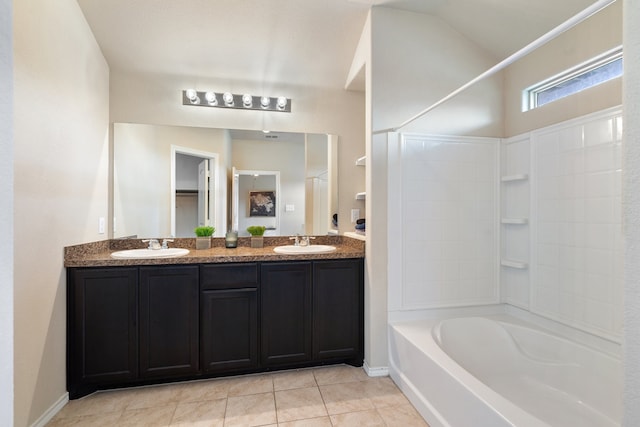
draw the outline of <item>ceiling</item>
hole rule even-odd
[[[436,15],[471,40],[499,61],[591,4],[593,0],[290,0],[77,0],[95,36],[112,71],[163,74],[178,76],[199,76],[227,80],[322,87],[343,88],[368,10],[372,6],[383,6]]]

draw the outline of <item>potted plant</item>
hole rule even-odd
[[[264,226],[250,226],[246,229],[251,235],[251,248],[263,248],[263,237],[266,227]]]
[[[211,237],[215,231],[215,228],[211,226],[199,226],[194,229],[196,236],[196,250],[203,249],[211,249]]]

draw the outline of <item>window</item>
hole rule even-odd
[[[541,106],[613,79],[622,76],[623,72],[623,59],[622,46],[611,51],[605,53],[593,59],[537,84],[523,91],[523,111],[527,111]]]

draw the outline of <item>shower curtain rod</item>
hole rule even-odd
[[[527,45],[494,66],[425,109],[405,121],[396,127],[373,131],[372,135],[391,132],[396,132],[439,106],[449,100],[476,83],[494,74],[548,42],[616,1],[617,0],[598,0],[593,4],[537,39]]]

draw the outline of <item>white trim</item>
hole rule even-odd
[[[364,361],[363,366],[363,368],[369,377],[384,377],[389,375],[389,368],[387,367],[370,367],[366,361]]]
[[[30,426],[33,427],[43,427],[57,415],[69,401],[69,396],[68,392],[66,392]]]

